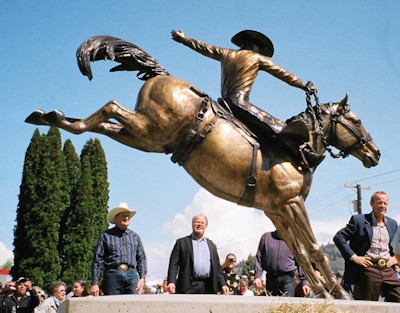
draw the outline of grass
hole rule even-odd
[[[299,304],[293,304],[285,303],[275,306],[273,306],[265,310],[264,313],[351,313],[351,311],[339,311],[334,308],[332,304],[326,302],[321,304],[309,304],[305,303]]]

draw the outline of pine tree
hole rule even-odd
[[[241,273],[243,275],[247,275],[245,276],[250,277],[250,272],[251,270],[255,270],[255,257],[251,254],[249,254],[248,258],[243,263],[243,265]]]
[[[101,232],[108,228],[108,223],[106,219],[108,211],[109,189],[107,165],[105,154],[100,142],[98,139],[90,139],[83,148],[81,154],[81,161],[84,156],[88,156],[91,168],[93,187],[93,197],[95,204],[95,208],[91,214],[94,227],[94,231],[93,235],[96,239],[93,241],[95,245]]]
[[[64,243],[63,250],[64,254],[62,280],[68,283],[72,282],[78,278],[87,280],[90,279],[91,265],[93,257],[93,239],[97,240],[94,236],[95,232],[93,228],[92,213],[95,209],[95,202],[93,196],[93,184],[90,164],[88,156],[83,156],[81,163],[81,174],[71,206],[71,211],[67,219],[66,226],[67,230],[64,235],[63,242]]]
[[[62,269],[61,272],[61,276],[62,278],[69,265],[66,255],[67,251],[64,250],[68,247],[68,242],[67,235],[70,230],[68,223],[74,211],[73,198],[76,192],[80,178],[81,166],[80,160],[73,145],[71,140],[68,139],[64,144],[63,152],[65,157],[68,180],[67,191],[70,197],[68,203],[66,203],[66,210],[65,210],[60,223],[60,231],[59,246],[58,248],[60,256]]]
[[[69,283],[76,279],[80,278],[88,280],[91,274],[91,267],[93,256],[93,252],[98,240],[100,233],[106,229],[108,225],[106,218],[107,213],[109,193],[108,189],[107,168],[105,156],[104,152],[99,141],[91,139],[84,146],[81,153],[81,174],[79,182],[73,196],[71,207],[66,220],[61,251],[63,251],[63,266],[62,279]]]
[[[25,157],[22,176],[22,181],[20,187],[19,201],[17,209],[16,220],[16,224],[14,228],[14,264],[11,270],[11,275],[15,278],[22,276],[26,276],[27,274],[21,264],[29,255],[28,250],[30,243],[27,239],[27,229],[31,226],[26,216],[32,209],[40,197],[37,189],[38,181],[37,175],[40,170],[42,162],[43,150],[45,146],[45,139],[43,135],[42,136],[37,128],[32,137],[26,152]]]
[[[69,199],[65,159],[61,149],[61,136],[59,130],[51,127],[47,136],[41,136],[35,131],[25,159],[23,181],[20,188],[20,198],[17,213],[17,224],[15,229],[14,252],[16,261],[12,269],[13,278],[20,275],[28,276],[34,283],[45,287],[58,279],[61,268],[58,250],[60,221]]]

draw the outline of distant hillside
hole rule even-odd
[[[333,272],[335,273],[339,273],[343,276],[344,268],[344,260],[340,252],[336,246],[337,245],[329,243],[325,245],[321,245],[321,249],[323,253],[327,255],[329,258],[330,266]]]

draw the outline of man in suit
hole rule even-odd
[[[397,226],[397,222],[385,215],[388,205],[388,197],[386,193],[382,191],[378,191],[373,194],[371,198],[370,204],[372,208],[372,212],[368,214],[361,214],[352,216],[347,226],[337,232],[333,239],[345,260],[345,269],[342,284],[347,291],[353,291],[353,296],[355,300],[368,300],[377,301],[381,292],[387,302],[400,302],[400,282],[397,277],[394,267],[397,262],[390,243],[396,232]],[[354,284],[354,290],[351,289]]]
[[[204,234],[208,224],[206,216],[202,214],[198,214],[192,218],[192,234],[177,240],[171,254],[169,263],[168,274],[168,288],[170,293],[189,294],[215,294],[220,291],[224,294],[229,294],[229,289],[226,285],[224,278],[215,244],[209,239],[205,238]]]

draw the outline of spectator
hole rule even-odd
[[[204,236],[208,223],[206,216],[202,214],[198,214],[192,218],[192,234],[188,236],[178,239],[175,244],[170,257],[168,272],[168,289],[170,293],[191,294],[215,294],[220,291],[224,294],[229,294],[229,289],[226,285],[224,278],[215,244],[209,239]]]
[[[116,226],[102,233],[98,242],[95,253],[92,269],[92,282],[91,293],[96,296],[100,295],[99,281],[101,268],[104,267],[104,277],[102,285],[104,295],[129,294],[138,294],[142,293],[145,286],[145,279],[147,272],[147,260],[142,242],[138,234],[128,228],[132,217],[136,214],[136,211],[129,209],[126,203],[120,203],[120,205],[109,212],[107,217],[108,221]]]
[[[46,293],[45,293],[41,287],[37,286],[33,286],[32,288],[33,292],[36,292],[38,298],[40,303],[42,303],[47,297]]]
[[[400,239],[400,227],[398,227],[395,235],[391,243],[391,245],[393,248],[393,252],[397,261],[397,266],[396,264],[395,269],[397,273],[398,279],[400,279]]]
[[[14,281],[8,281],[5,286],[2,290],[2,298],[12,295],[16,289],[16,282]]]
[[[74,281],[72,287],[72,291],[68,294],[67,298],[76,297],[85,297],[90,295],[90,293],[88,289],[88,285],[86,281],[81,279],[79,279]]]
[[[254,296],[254,293],[250,290],[248,288],[248,280],[244,279],[241,279],[240,282],[240,295],[247,296]]]
[[[163,294],[167,294],[169,293],[168,290],[168,279],[169,278],[165,277],[162,284],[162,292]]]
[[[240,295],[240,279],[239,274],[235,273],[234,268],[236,265],[237,260],[235,255],[231,253],[226,256],[225,262],[224,262],[221,266],[224,272],[225,281],[227,285],[229,288],[229,294],[232,295]]]
[[[300,280],[304,296],[308,296],[311,289],[303,273],[296,263],[293,255],[284,240],[281,239],[276,231],[272,232],[267,232],[262,235],[255,258],[255,277],[254,284],[256,288],[262,288],[261,277],[264,271],[266,271],[266,290],[269,295],[276,296],[283,296],[294,297],[298,278]]]
[[[333,240],[340,251],[345,260],[345,270],[342,282],[343,287],[347,290],[352,293],[355,300],[365,300],[378,301],[381,291],[387,302],[400,302],[400,284],[395,271],[394,266],[397,262],[392,250],[390,243],[394,237],[398,223],[385,215],[388,207],[388,197],[386,193],[382,191],[378,191],[373,194],[370,201],[372,212],[368,214],[360,214],[352,216],[348,224],[342,229],[338,231]]]
[[[255,277],[255,272],[254,270],[250,270],[249,273],[248,288],[249,290],[253,291],[254,289],[254,285],[253,285]]]
[[[49,297],[39,305],[35,311],[35,313],[56,313],[59,306],[65,299],[66,291],[66,285],[65,283],[61,281],[57,281],[52,284],[51,291],[52,296]]]
[[[21,277],[16,280],[16,288],[13,294],[9,296],[4,298],[2,305],[1,312],[4,313],[15,313],[13,312],[22,313],[33,313],[35,308],[39,305],[39,300],[35,292],[32,291],[32,283],[27,278]]]

